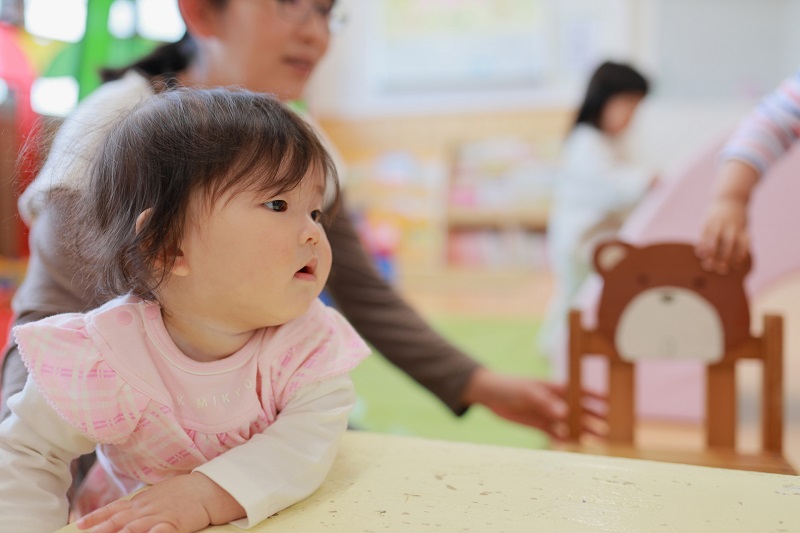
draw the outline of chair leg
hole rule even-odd
[[[782,454],[783,427],[783,317],[778,315],[765,315],[764,320],[762,339],[763,374],[762,391],[762,446],[763,450]]]
[[[737,408],[735,363],[730,363],[707,366],[706,383],[706,442],[709,447],[735,448],[736,440]]]
[[[632,445],[634,441],[635,391],[635,368],[633,364],[622,362],[609,362],[608,416],[609,432],[608,438],[610,442],[615,443]]]
[[[579,441],[582,431],[582,423],[583,409],[581,401],[582,380],[581,367],[581,358],[584,351],[584,333],[582,327],[580,310],[571,310],[568,317],[569,337],[569,350],[567,396],[569,410],[568,415],[568,439],[575,442]]]

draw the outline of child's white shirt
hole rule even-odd
[[[554,358],[557,365],[561,364],[560,349],[568,309],[590,270],[593,248],[601,239],[615,235],[628,213],[645,193],[651,179],[651,174],[633,164],[627,156],[623,140],[607,136],[593,126],[582,124],[575,127],[565,142],[562,152],[560,171],[554,183],[553,198],[547,231],[548,253],[551,268],[556,278],[555,292],[540,331],[538,344],[541,350]]]
[[[263,434],[255,436],[247,445],[234,448],[193,470],[207,476],[230,494],[246,511],[247,517],[233,523],[241,528],[249,528],[291,504],[310,495],[328,472],[335,456],[336,445],[344,427],[355,398],[351,380],[345,374],[325,381],[304,387],[278,420]],[[93,452],[95,443],[62,419],[49,405],[33,381],[29,379],[23,391],[10,400],[15,413],[0,425],[0,469],[4,474],[0,479],[0,514],[3,518],[4,532],[50,533],[66,524],[68,511],[66,494],[71,482],[70,463],[75,457]],[[49,450],[45,455],[38,450]]]
[[[593,230],[602,224],[611,215],[624,216],[643,196],[650,182],[651,174],[633,164],[627,156],[622,141],[608,136],[592,126],[580,124],[570,134],[563,148],[560,171],[554,185],[554,196],[548,228],[548,238],[552,246],[563,252],[589,240]]]

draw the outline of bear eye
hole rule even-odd
[[[646,274],[639,274],[637,277],[637,282],[641,285],[645,286],[649,284],[650,282],[649,276]]]
[[[693,283],[693,287],[696,289],[700,290],[704,288],[705,288],[707,282],[706,278],[702,276],[699,276],[694,278]]]

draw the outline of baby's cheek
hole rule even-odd
[[[323,278],[323,282],[326,280],[330,273],[332,262],[332,255],[333,253],[330,244],[327,239],[327,238],[323,233],[323,237],[318,244],[317,248],[318,268],[318,273],[319,277]]]

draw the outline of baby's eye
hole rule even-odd
[[[271,200],[263,204],[266,208],[276,212],[284,212],[287,210],[288,206],[287,202],[283,200]]]
[[[316,222],[321,222],[323,218],[324,213],[320,210],[313,210],[311,214],[312,219]]]

